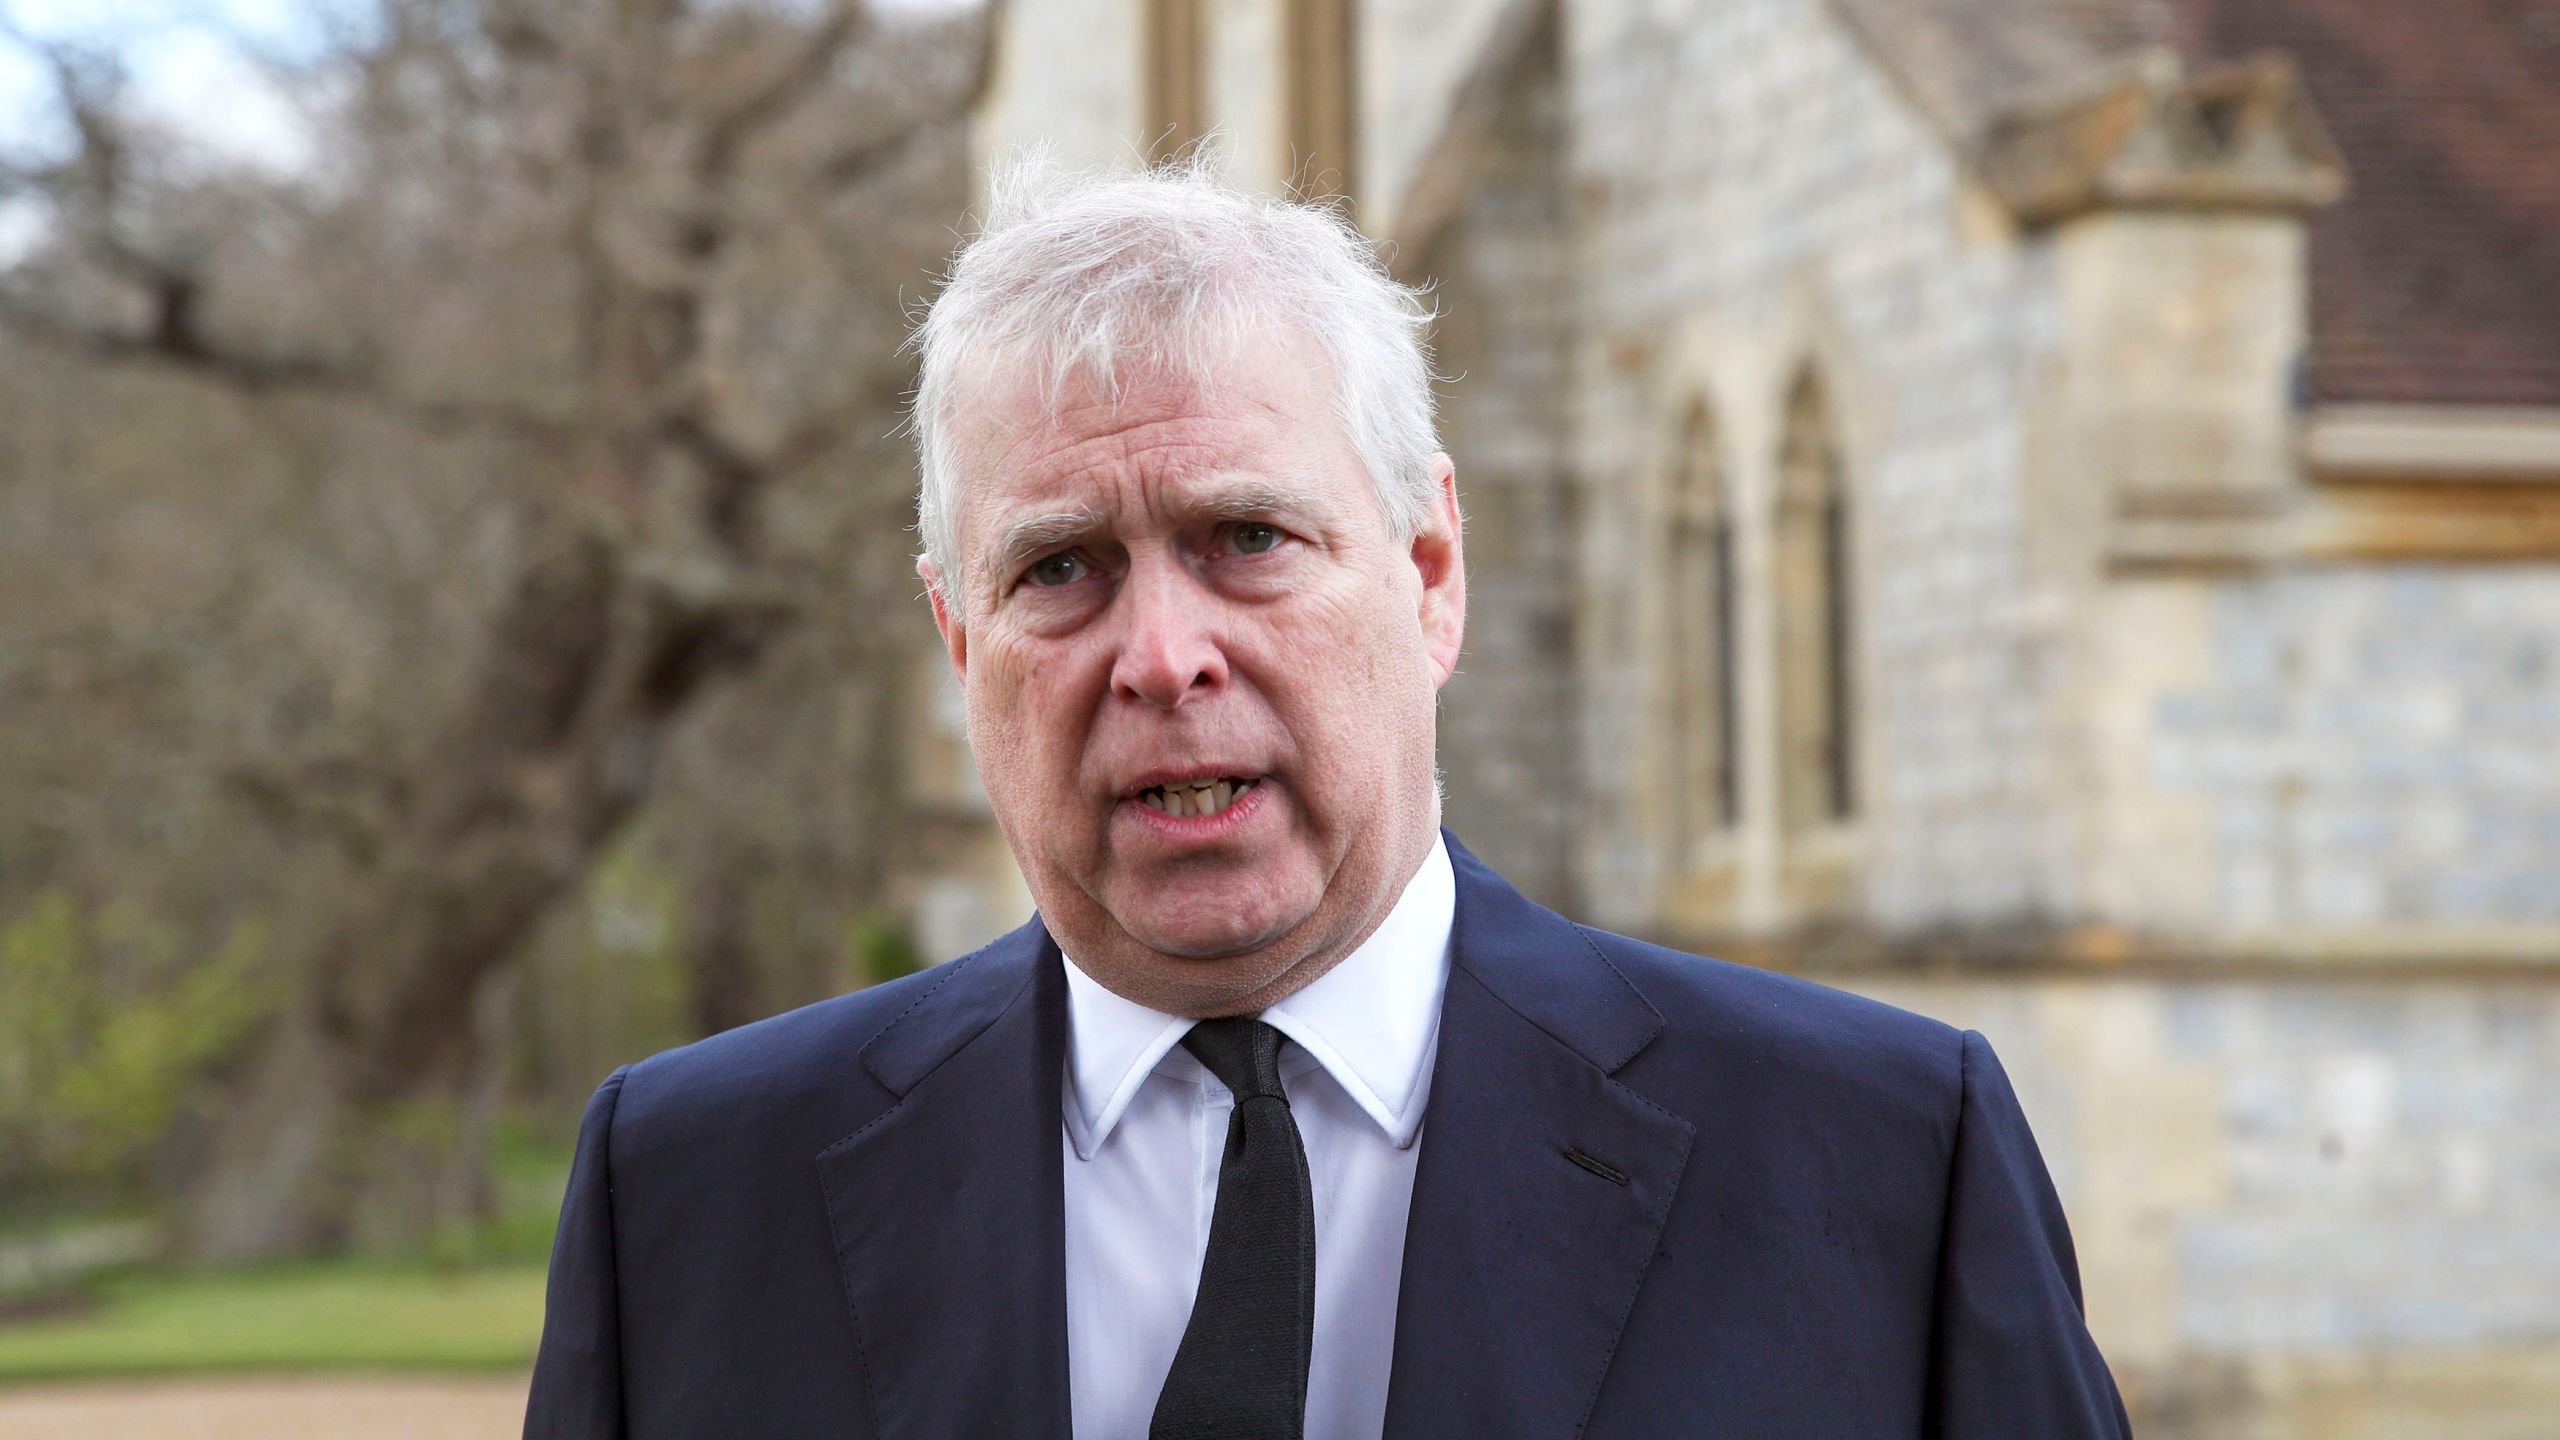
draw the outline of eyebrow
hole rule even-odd
[[[1085,505],[1026,516],[1008,526],[990,557],[991,577],[999,580],[1009,575],[1018,565],[1040,552],[1106,526],[1108,517],[1100,507]]]
[[[1000,580],[1041,552],[1107,527],[1110,516],[1099,506],[1081,505],[1029,515],[1008,525],[991,554],[991,577]],[[1250,479],[1227,484],[1179,503],[1180,512],[1189,520],[1222,523],[1256,520],[1279,514],[1309,514],[1318,508],[1304,492],[1266,480]]]
[[[1185,511],[1194,518],[1223,522],[1254,520],[1281,514],[1307,514],[1316,510],[1316,505],[1305,493],[1267,480],[1247,479],[1228,485],[1184,505]]]

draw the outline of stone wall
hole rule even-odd
[[[1370,3],[1360,5],[1357,67],[1362,77],[1357,122],[1362,194],[1358,198],[1360,220],[1372,234],[1390,234],[1396,227],[1398,206],[1445,132],[1455,101],[1476,74],[1486,48],[1511,13],[1536,0],[1434,0],[1430,4]]]
[[[972,139],[981,167],[1023,145],[1045,145],[1061,162],[1082,168],[1126,164],[1143,152],[1144,96],[1141,81],[1141,0],[1029,0],[1009,7],[990,94],[975,115]]]
[[[2121,876],[2106,896],[2123,916],[2253,944],[2330,952],[2395,948],[2409,958],[2487,949],[2560,961],[2560,567],[2331,567],[2235,578],[2120,583],[2111,602],[2126,651],[2141,648],[2160,658],[2122,671],[2098,724],[2111,803],[2098,869]]]
[[[1284,0],[1203,0],[1206,95],[1210,122],[1231,177],[1241,185],[1276,192],[1298,179],[1287,126],[1284,78],[1277,59],[1285,44]]]
[[[2038,371],[2057,346],[2051,256],[2015,238],[1881,68],[1819,0],[1596,1],[1568,8],[1564,45],[1580,302],[1577,453],[1584,494],[1586,764],[1596,799],[1581,856],[1588,896],[1606,921],[1649,924],[1668,883],[1655,844],[1617,818],[1652,783],[1639,730],[1648,643],[1640,624],[1651,531],[1644,482],[1687,393],[1706,395],[1728,447],[1726,470],[1746,512],[1740,542],[1744,830],[1728,925],[1763,933],[1820,917],[1786,889],[1776,835],[1772,621],[1765,600],[1776,425],[1787,389],[1808,364],[1827,386],[1854,493],[1862,818],[1847,846],[1858,875],[1844,919],[1884,929],[2036,918],[2073,902],[2066,816],[2050,803],[2060,777],[2060,605],[2024,572],[2024,418]]]
[[[2560,1400],[2560,1109],[2560,974],[2488,980],[2285,978],[1866,979],[1850,988],[1985,1033],[2011,1074],[2072,1220],[2093,1327],[2148,1440],[2383,1440],[2549,1436]]]
[[[2018,232],[1826,0],[1575,0],[1520,76],[1462,207],[1417,266],[1440,281],[1444,424],[1469,518],[1470,644],[1441,716],[1451,824],[1526,890],[1596,922],[1665,938],[1758,940],[1777,964],[1816,964],[1788,947],[1827,921],[1884,937],[1949,936],[1954,969],[1856,972],[1842,984],[1988,1034],[2012,1073],[2072,1217],[2094,1326],[2147,1440],[2549,1440],[2560,1412],[2560,861],[2560,567],[2290,565],[2195,551],[2226,516],[2197,497],[2246,502],[2267,535],[2303,492],[2278,381],[2298,318],[2298,241],[2281,217],[2088,216],[2045,234]],[[1827,389],[1854,499],[1862,818],[1833,850],[1853,880],[1834,902],[1795,888],[1777,816],[1769,524],[1784,398],[1808,366]],[[1691,400],[1712,407],[1738,531],[1744,824],[1711,878],[1670,873],[1658,835],[1665,457]],[[1364,175],[1398,191],[1425,159],[1504,0],[1364,5]],[[1126,144],[1077,58],[1117,67],[1135,39],[1054,0],[1033,0],[1009,49],[1039,51],[1054,100],[1010,91],[1013,128],[1038,120],[1090,151]],[[2079,949],[2015,951],[1993,972],[1967,946],[2046,927]],[[2159,539],[2126,551],[2128,500]]]
[[[2210,490],[2275,504],[2294,485],[2279,376],[2300,275],[2202,276],[2297,254],[2269,220],[2086,222],[2070,252],[2007,225],[1872,57],[1819,0],[1589,1],[1568,6],[1562,51],[1573,225],[1584,763],[1592,797],[1578,847],[1589,915],[1660,936],[1782,936],[1773,958],[1809,923],[1844,919],[1886,938],[2114,926],[2188,967],[2079,974],[2054,964],[1928,980],[1863,978],[1853,988],[1988,1032],[2015,1074],[2074,1219],[2096,1328],[2147,1435],[2208,1440],[2552,1435],[2560,1390],[2560,965],[2560,762],[2560,574],[2549,568],[2126,568],[2111,559],[2121,500]],[[1856,502],[1865,790],[1850,914],[1827,914],[1790,892],[1776,837],[1768,535],[1777,417],[1792,378],[1810,363],[1835,399]],[[1659,673],[1660,480],[1668,437],[1694,395],[1711,403],[1740,505],[1745,825],[1725,888],[1677,884],[1649,819]],[[2198,281],[2103,272],[2132,253],[2185,255]],[[2216,424],[2136,422],[2103,444],[2085,422],[2168,406]],[[2141,350],[2146,386],[2120,386],[2125,345]]]
[[[1572,660],[1573,557],[1568,404],[1571,287],[1553,70],[1539,56],[1518,77],[1466,209],[1455,217],[1427,258],[1442,321],[1436,330],[1443,439],[1455,459],[1466,532],[1469,624],[1459,674],[1444,688],[1438,727],[1448,823],[1467,844],[1531,896],[1554,906],[1574,905],[1574,846],[1580,809],[1574,742],[1579,716]]]

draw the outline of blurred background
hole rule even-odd
[[[2145,1435],[2213,1440],[2560,1437],[2560,182],[2560,0],[35,0],[0,0],[0,1435],[510,1435],[519,1419],[551,1223],[583,1099],[620,1062],[965,951],[1029,910],[973,774],[913,569],[901,338],[998,152],[1039,140],[1073,163],[1126,164],[1208,138],[1247,185],[1339,197],[1407,279],[1435,286],[1445,426],[1470,524],[1470,653],[1442,711],[1451,827],[1526,891],[1593,923],[1859,990],[1987,1033],[2013,1073],[2073,1218],[2092,1321]]]

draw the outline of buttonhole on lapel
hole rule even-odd
[[[1566,1158],[1579,1167],[1591,1173],[1622,1187],[1628,1185],[1629,1177],[1623,1172],[1601,1161],[1578,1148],[1570,1148],[1565,1151]]]

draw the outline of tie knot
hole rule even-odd
[[[1277,1064],[1281,1035],[1275,1028],[1253,1017],[1231,1017],[1198,1022],[1181,1043],[1241,1101],[1257,1098],[1287,1099]]]

